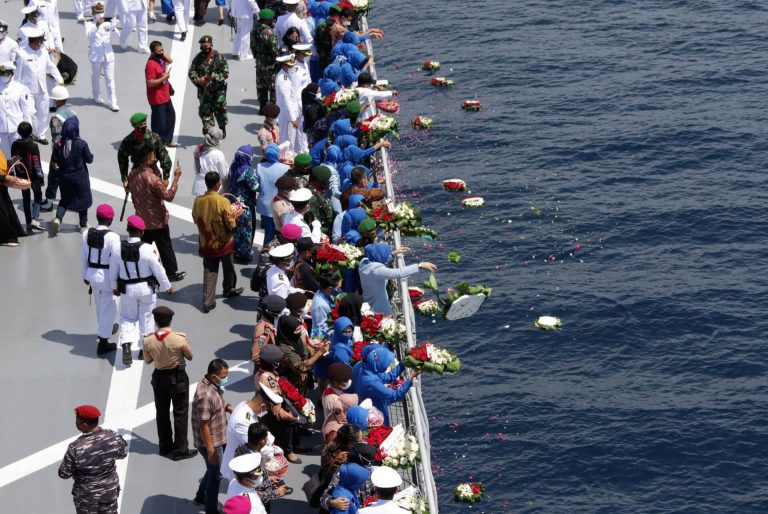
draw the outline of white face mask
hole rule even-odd
[[[352,384],[352,380],[350,379],[343,385],[342,389],[345,390],[350,388]]]
[[[0,41],[4,40],[6,36],[6,33],[8,32],[0,32]]]

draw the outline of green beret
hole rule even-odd
[[[310,155],[307,153],[298,153],[294,158],[294,164],[298,166],[306,167],[310,165],[312,160]]]
[[[375,230],[376,226],[374,219],[370,217],[367,217],[359,223],[357,230],[360,233],[368,232],[372,230]]]
[[[336,4],[329,6],[329,11],[334,11],[340,13],[342,12],[342,8],[337,4]]]
[[[328,182],[332,174],[331,170],[326,166],[322,165],[318,165],[313,168],[311,173],[312,177],[313,177],[321,182],[326,183]]]
[[[137,112],[130,117],[130,122],[132,125],[136,125],[146,120],[147,119],[147,115],[148,114],[144,113]]]
[[[265,9],[261,9],[259,12],[259,19],[262,20],[271,20],[275,17],[275,13],[272,9],[266,8]]]
[[[361,105],[359,101],[358,100],[354,100],[350,102],[346,105],[346,107],[347,113],[352,114],[359,114],[361,110]]]
[[[201,37],[199,41],[200,44],[207,43],[213,43],[212,37],[210,35],[206,35],[202,37]]]

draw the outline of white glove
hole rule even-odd
[[[321,223],[318,221],[320,220],[313,220],[311,223],[312,228],[315,229],[320,229],[321,227]]]

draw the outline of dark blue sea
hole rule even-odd
[[[419,337],[457,350],[465,367],[459,375],[426,378],[422,381],[431,424],[433,471],[440,489],[440,512],[653,513],[768,513],[768,424],[766,274],[768,127],[768,3],[753,1],[598,1],[530,0],[471,3],[449,0],[377,1],[369,22],[386,30],[386,39],[375,43],[377,71],[401,92],[401,137],[393,153],[400,195],[418,203],[426,222],[442,234],[433,246],[412,239],[416,258],[437,262],[442,288],[464,281],[492,286],[493,294],[475,317],[460,321],[419,319]],[[442,191],[441,180],[460,177],[488,203],[481,209],[461,209],[459,195]],[[488,498],[472,507],[453,502],[454,484],[472,479],[484,482]],[[442,62],[439,74],[457,82],[452,89],[433,88],[419,64],[427,58]],[[544,314],[559,316],[565,325],[559,333],[535,330],[532,320]],[[408,123],[417,114],[434,118],[433,130],[416,133]],[[463,99],[479,99],[485,108],[476,114],[459,109]],[[449,264],[448,251],[462,252],[460,264]]]

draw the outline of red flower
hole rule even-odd
[[[422,344],[409,350],[409,355],[415,359],[422,362],[428,362],[428,355],[426,345]]]
[[[369,344],[368,342],[364,341],[353,342],[353,354],[351,358],[353,364],[354,363],[359,362],[363,360],[362,353],[363,348]]]
[[[391,433],[393,431],[392,427],[383,426],[374,427],[369,429],[368,435],[366,439],[366,443],[377,446],[381,445]],[[377,458],[375,460],[381,460],[383,459]]]
[[[363,333],[368,336],[372,337],[379,331],[383,317],[383,315],[378,313],[376,314],[368,315],[363,318],[361,322],[360,327]]]
[[[340,316],[339,310],[341,301],[340,303],[340,301],[335,304],[330,314],[331,317],[334,321],[338,319]]]
[[[316,256],[316,260],[319,262],[327,262],[332,264],[345,261],[347,256],[341,251],[335,248],[329,244],[326,244],[317,249]]]
[[[368,506],[378,501],[378,495],[374,494],[365,499],[364,501],[363,499],[362,506],[364,507]]]
[[[419,299],[423,296],[424,292],[414,288],[409,288],[408,292],[410,297],[412,301],[413,302]]]
[[[371,216],[377,221],[384,221],[386,222],[394,220],[394,216],[384,204],[371,211]]]
[[[323,103],[325,106],[330,107],[335,101],[336,92],[333,92],[323,98]]]
[[[297,409],[301,410],[304,406],[308,400],[304,396],[300,394],[298,390],[294,387],[292,383],[285,378],[278,379],[278,384],[289,400],[295,405]]]
[[[359,124],[359,128],[361,132],[370,132],[372,129],[371,125],[372,121],[378,117],[380,115],[372,115],[364,120]]]
[[[469,484],[473,494],[481,494],[482,492],[482,485],[479,483],[471,483]]]

